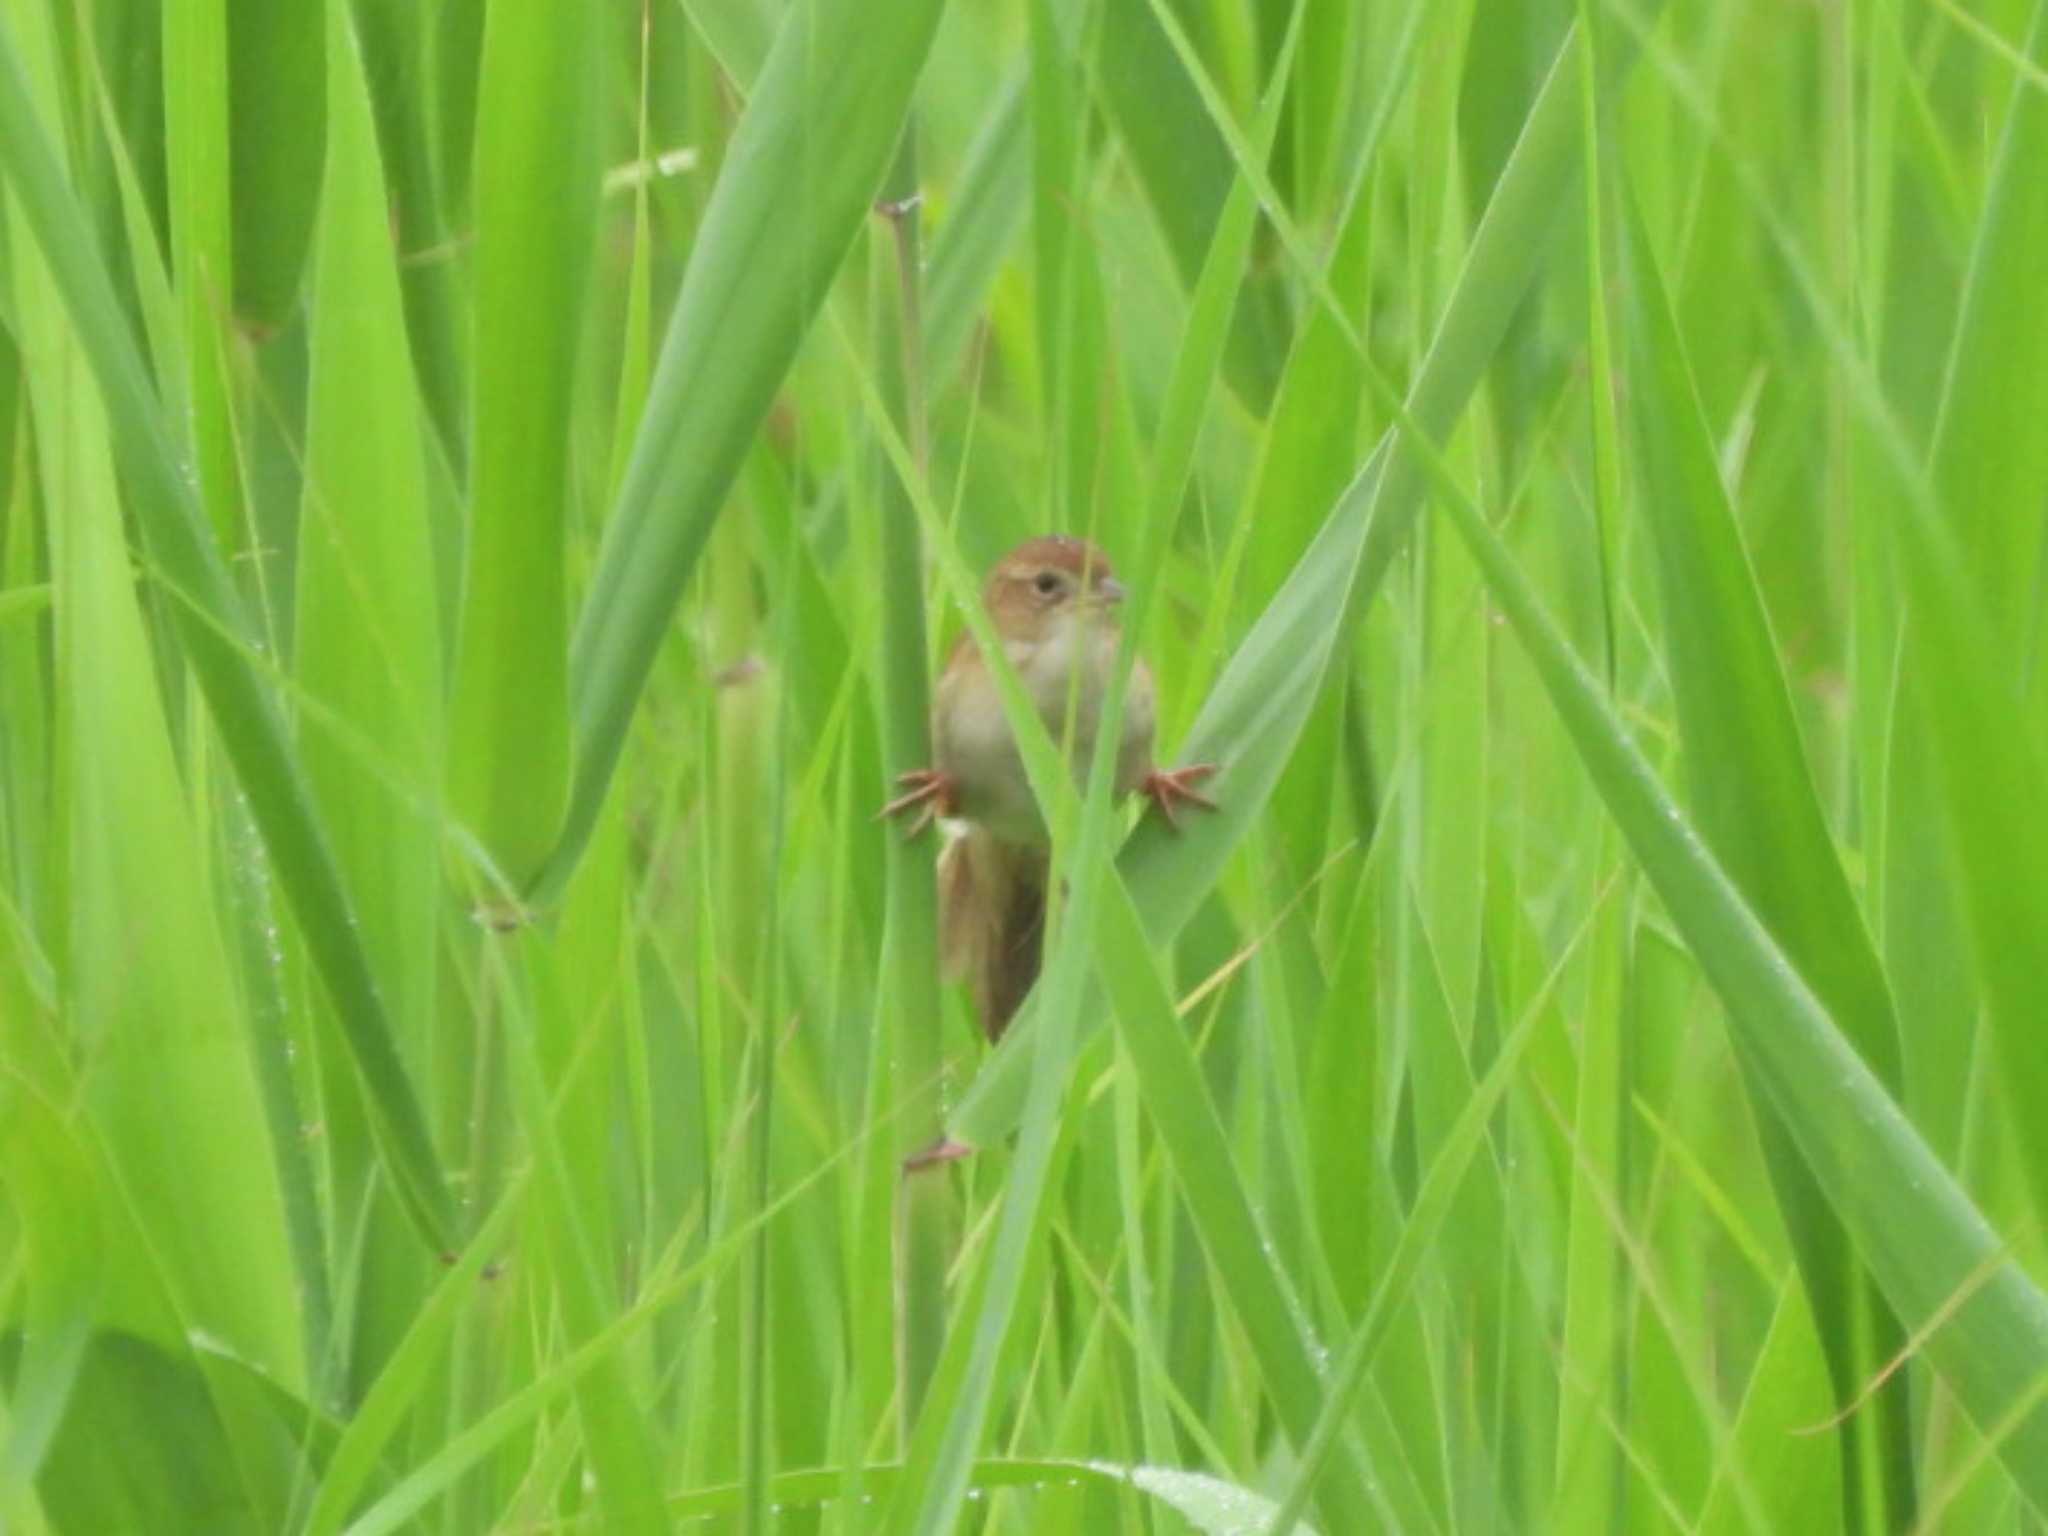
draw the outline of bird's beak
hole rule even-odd
[[[1112,577],[1105,577],[1096,584],[1096,591],[1099,601],[1108,606],[1114,606],[1122,603],[1127,595],[1126,590],[1120,582]]]

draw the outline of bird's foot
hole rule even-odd
[[[1217,772],[1217,764],[1202,763],[1175,770],[1153,769],[1141,782],[1138,788],[1152,800],[1171,829],[1179,830],[1175,812],[1178,805],[1190,804],[1209,810],[1218,809],[1216,803],[1196,790],[1191,786]]]
[[[899,775],[897,782],[906,791],[884,805],[875,818],[885,819],[915,810],[916,814],[907,828],[906,837],[914,837],[940,816],[953,816],[957,807],[957,786],[951,776],[938,769],[918,769]]]

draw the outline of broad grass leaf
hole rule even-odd
[[[2030,1395],[2048,1366],[2048,1298],[2004,1251],[1985,1219],[1913,1127],[1659,784],[1591,675],[1537,601],[1521,569],[1469,501],[1440,475],[1446,505],[1530,657],[1594,784],[1683,937],[1723,1001],[1736,1049],[1764,1085],[1805,1160],[1909,1334],[1923,1335],[1922,1350],[1980,1426],[1999,1425],[2013,1408],[2033,1404],[2000,1444],[2005,1467],[2036,1505],[2048,1508],[2048,1408]]]
[[[263,835],[279,879],[301,925],[312,960],[334,999],[350,1052],[369,1088],[379,1143],[404,1201],[430,1242],[443,1245],[453,1223],[418,1104],[397,1060],[386,1016],[341,879],[333,848],[288,741],[284,719],[257,658],[261,653],[169,436],[103,263],[31,103],[32,96],[8,32],[0,28],[0,159],[16,197],[17,228],[34,237],[100,388],[117,463],[133,495],[144,549],[169,598],[174,627]]]
[[[943,2],[919,0],[878,10],[820,0],[797,0],[786,12],[726,157],[684,275],[633,452],[578,619],[569,660],[577,763],[568,822],[539,892],[558,893],[592,828],[656,651],[748,446],[885,175]]]
[[[9,219],[10,273],[28,352],[41,363],[27,378],[38,443],[41,505],[62,511],[49,519],[55,686],[63,700],[58,747],[72,766],[64,800],[65,910],[50,926],[70,1037],[83,1062],[79,1095],[157,1260],[153,1271],[189,1324],[206,1328],[289,1381],[301,1380],[305,1366],[294,1331],[280,1192],[244,1037],[238,1029],[221,936],[209,905],[191,900],[165,908],[154,893],[166,874],[185,890],[204,890],[201,860],[124,540],[103,406],[72,319],[56,301],[54,274],[25,221]],[[54,39],[30,33],[40,86],[15,103],[39,135],[38,104],[52,101],[56,76]]]
[[[2029,804],[2048,775],[2048,672],[2037,661],[2040,594],[2035,575],[2042,547],[2041,488],[2048,475],[2048,440],[2039,427],[2048,403],[2048,319],[2037,300],[2042,252],[2048,240],[2048,93],[2023,78],[2012,89],[1974,250],[1931,462],[1941,521],[1921,503],[1902,507],[1894,526],[1901,583],[1909,602],[1902,668],[1918,708],[1902,717],[1923,724],[1960,877],[1960,893],[2000,1061],[2006,1102],[2018,1106],[2048,1102],[2048,1037],[2042,1030],[2038,956],[2048,951],[2048,823],[2014,809]],[[2048,1117],[2022,1112],[2013,1119],[2037,1213],[2048,1209]],[[2048,5],[2036,5],[2029,56],[2048,62]]]
[[[537,872],[560,829],[567,803],[571,763],[567,672],[569,460],[573,389],[597,219],[601,64],[594,27],[571,11],[492,5],[485,28],[475,169],[476,279],[472,390],[474,446],[450,728],[448,776],[452,811],[473,829],[506,877],[521,887]]]
[[[325,120],[325,28],[320,18],[321,0],[228,0],[229,100],[235,312],[239,322],[261,333],[286,324],[296,305],[310,248],[321,185]]]
[[[1886,979],[1841,865],[1814,785],[1774,642],[1689,370],[1674,313],[1638,208],[1629,200],[1621,220],[1630,282],[1631,412],[1643,481],[1636,509],[1660,578],[1667,670],[1677,707],[1688,796],[1703,837],[1761,921],[1889,1092],[1900,1096],[1904,1081],[1898,1030]],[[1884,1316],[1868,1349],[1857,1342],[1854,1256],[1762,1083],[1751,1077],[1760,1137],[1811,1300],[1811,1315],[1844,1408],[1901,1342],[1896,1320]],[[1882,1439],[1884,1463],[1902,1472],[1910,1460],[1903,1380],[1896,1381],[1869,1422]],[[1865,1421],[1853,1417],[1842,1425],[1844,1465],[1855,1467]],[[1861,1484],[1851,1479],[1844,1492],[1850,1510],[1862,1508]],[[1895,1494],[1910,1508],[1910,1483]]]

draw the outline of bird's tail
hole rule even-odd
[[[1046,904],[1047,860],[1044,851],[999,841],[978,827],[971,827],[947,846],[939,863],[940,934],[943,969],[948,979],[968,979],[985,1032],[992,1043],[998,1041],[1036,979],[1040,964]]]

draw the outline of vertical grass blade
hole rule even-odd
[[[2038,956],[2048,950],[2048,826],[2012,808],[2029,803],[2048,772],[2048,720],[2043,704],[2040,486],[2048,475],[2048,441],[2040,427],[2048,401],[2048,321],[2038,300],[2042,253],[2048,249],[2048,95],[2023,78],[2015,82],[1976,240],[1933,453],[1933,474],[1943,521],[1936,527],[1921,506],[1906,507],[1897,524],[1897,559],[1910,606],[1903,666],[1931,740],[1934,765],[1961,876],[1961,896],[2002,1069],[2002,1091],[2015,1107],[2048,1099],[2048,1037],[2042,1032]],[[2036,1211],[2048,1211],[2048,1117],[2022,1111],[2013,1119]],[[2048,62],[2048,5],[2036,5],[2029,56]]]
[[[1659,783],[1592,677],[1538,601],[1524,573],[1432,452],[1430,469],[1445,506],[1523,644],[1593,783],[1726,1008],[1733,1042],[1761,1077],[1811,1169],[1905,1326],[1980,1427],[2003,1430],[1999,1452],[2010,1474],[2038,1509],[2048,1509],[2048,1407],[2036,1390],[2048,1367],[2048,1299],[2005,1250],[1988,1223],[1912,1126]]]
[[[0,25],[0,159],[18,200],[15,211],[42,253],[100,388],[119,469],[130,489],[147,556],[169,595],[177,633],[257,820],[318,972],[329,990],[371,1103],[380,1146],[401,1197],[430,1243],[444,1248],[452,1228],[451,1213],[415,1096],[393,1048],[388,1022],[325,828],[288,743],[285,723],[255,658],[259,652],[192,488],[182,472],[102,262],[39,121],[8,30]]]
[[[1843,871],[1813,782],[1774,642],[1687,364],[1675,316],[1638,208],[1625,199],[1624,233],[1628,258],[1634,437],[1643,479],[1637,508],[1658,570],[1669,668],[1694,814],[1718,859],[1882,1081],[1896,1091],[1901,1079],[1899,1042],[1886,981]]]
[[[1561,1525],[1590,1525],[1622,1485],[1621,1448],[1598,1420],[1596,1406],[1624,1384],[1623,1274],[1619,1245],[1596,1187],[1597,1179],[1620,1184],[1626,1155],[1629,1078],[1623,1016],[1622,956],[1627,942],[1627,920],[1610,904],[1600,913],[1588,968],[1586,1013],[1581,1027],[1571,1130],[1574,1152],[1565,1230],[1566,1280],[1551,1513]],[[1610,108],[1599,91],[1596,29],[1587,0],[1578,1],[1584,132],[1589,384],[1595,568],[1598,572],[1600,673],[1611,691],[1616,677],[1612,535],[1620,499],[1620,452],[1616,383],[1606,282],[1608,177],[1602,170]]]
[[[511,1072],[535,1166],[552,1300],[573,1347],[599,1337],[619,1316],[608,1212],[596,1195],[605,1175],[606,1112],[616,1058],[601,1022],[595,1031],[572,1011],[561,967],[541,934],[527,929],[506,956],[502,995],[510,1027]],[[652,1428],[634,1390],[625,1359],[616,1351],[603,1354],[574,1386],[585,1446],[607,1530],[659,1533],[669,1528]],[[602,907],[578,915],[600,934],[617,931]],[[551,1096],[551,1081],[564,1090]]]
[[[300,757],[329,825],[402,1060],[422,1084],[432,1083],[442,910],[437,804],[442,771],[442,684],[439,613],[427,516],[424,419],[409,350],[384,177],[359,48],[347,4],[334,3],[327,14],[327,153],[309,299],[306,435],[296,574],[294,662],[302,697],[298,721]],[[324,1036],[321,1040],[320,1089],[336,1252],[344,1261],[338,1354],[345,1347],[344,1399],[360,1388],[399,1338],[424,1289],[426,1255],[406,1252],[394,1239],[398,1218],[376,1179],[356,1091]]]
[[[54,682],[65,703],[55,748],[65,776],[63,918],[50,926],[64,946],[55,958],[87,1113],[119,1186],[109,1197],[131,1210],[178,1312],[289,1382],[303,1381],[305,1367],[293,1305],[281,1199],[246,1042],[236,1024],[220,932],[204,899],[162,907],[149,893],[167,870],[186,891],[204,891],[205,880],[122,533],[103,407],[71,322],[55,299],[51,271],[14,202],[8,222],[14,314],[21,316],[42,493],[48,519],[55,633]],[[40,88],[31,96],[19,74],[0,85],[22,87],[19,109],[33,117],[54,115],[57,62],[53,36],[30,32]],[[106,1305],[132,1323],[151,1282],[140,1276]]]
[[[659,644],[742,458],[888,168],[944,0],[911,0],[879,10],[841,0],[798,0],[787,11],[732,142],[686,270],[634,450],[575,629],[569,666],[577,761],[567,825],[539,889],[543,899],[559,891],[589,835]]]
[[[338,841],[368,945],[403,1040],[420,1040],[433,995],[438,903],[438,845],[424,813],[439,779],[441,671],[426,505],[421,411],[410,363],[381,166],[361,61],[345,5],[332,4],[328,32],[328,166],[316,244],[304,499],[297,604],[296,672],[310,705],[300,720],[302,755]]]
[[[454,261],[459,206],[445,196],[435,144],[434,90],[427,82],[436,65],[436,42],[454,43],[461,32],[450,24],[468,10],[474,0],[428,8],[403,0],[348,0],[374,116],[396,248],[406,256],[401,278],[420,396],[439,443],[451,463],[460,467],[466,447],[464,337],[460,327],[460,273]],[[459,61],[450,59],[439,73],[441,84],[461,75]]]
[[[247,1043],[237,1025],[222,938],[209,904],[195,901],[167,911],[150,893],[172,872],[186,889],[204,889],[201,868],[126,562],[113,487],[90,429],[74,413],[69,422],[47,418],[46,442],[72,438],[77,482],[52,484],[52,504],[65,506],[59,547],[60,673],[72,704],[72,908],[70,928],[71,1019],[92,1056],[86,1091],[117,1176],[183,1317],[296,1387],[306,1368],[285,1247],[284,1211]],[[66,368],[71,413],[95,411],[89,379],[74,359]]]
[[[1776,649],[1690,375],[1673,311],[1638,208],[1629,200],[1623,221],[1630,277],[1633,414],[1644,484],[1638,508],[1660,576],[1668,670],[1678,712],[1687,782],[1700,832],[1756,914],[1887,1090],[1897,1097],[1904,1088],[1899,1037],[1886,980],[1836,853],[1808,767]],[[1828,1209],[1760,1082],[1753,1084],[1760,1135],[1809,1294],[1814,1324],[1826,1352],[1838,1401],[1845,1407],[1900,1343],[1896,1322],[1884,1317],[1873,1358],[1858,1343],[1855,1265],[1841,1224]],[[1871,1420],[1883,1440],[1881,1458],[1898,1476],[1899,1518],[1911,1515],[1909,1432],[1904,1410],[1905,1376],[1898,1375]],[[1863,1526],[1858,1444],[1866,1424],[1854,1414],[1841,1424],[1845,1502],[1853,1528]]]
[[[1150,7],[1113,0],[1102,6],[1097,91],[1124,144],[1182,279],[1191,290],[1198,278],[1235,177],[1230,153]],[[1290,323],[1276,274],[1254,273],[1236,312],[1227,358],[1229,381],[1252,410],[1266,410],[1287,351]]]
[[[943,1015],[938,988],[937,899],[928,839],[916,840],[887,838],[886,895],[877,1001],[887,1055],[871,1057],[872,1100],[892,1127],[892,1156],[880,1171],[893,1195],[896,1381],[899,1442],[907,1443],[918,1418],[946,1333],[945,1276],[958,1223],[957,1205],[942,1165],[918,1168],[907,1160],[939,1140],[944,1130],[938,1096],[943,1067]],[[878,692],[884,773],[927,762],[931,755],[924,562],[914,506],[894,468],[877,452],[877,559],[882,595]],[[874,242],[878,273],[875,338],[884,388],[897,428],[918,454],[925,437],[920,224],[913,117],[886,187],[882,205],[889,239]]]
[[[320,191],[325,119],[325,28],[321,18],[322,0],[227,0],[235,316],[261,335],[284,325],[294,311],[309,249]]]
[[[2048,369],[2048,315],[2039,303],[2042,253],[2048,245],[2048,95],[2038,78],[2012,81],[1972,254],[1950,357],[1932,459],[1936,486],[1982,602],[1985,620],[2000,645],[2034,678],[2035,720],[2039,722],[2040,672],[2041,486],[2048,481]],[[2048,6],[2034,5],[2028,57],[2037,69],[2048,68]]]
[[[568,9],[496,0],[486,15],[477,125],[471,492],[449,743],[450,804],[516,887],[532,879],[558,832],[567,802],[570,766],[567,648],[566,539],[572,392],[597,215],[600,41],[588,18]]]
[[[172,260],[183,330],[184,390],[193,440],[193,460],[217,538],[227,550],[241,544],[239,482],[229,390],[228,349],[234,292],[230,190],[229,71],[226,0],[168,0],[162,11],[166,147]]]

